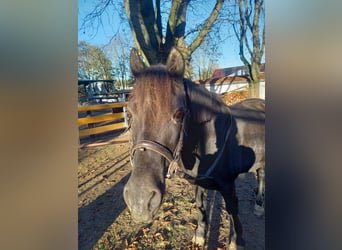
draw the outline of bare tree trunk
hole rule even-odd
[[[260,82],[253,82],[255,83],[251,83],[249,89],[249,93],[248,97],[251,98],[259,98],[260,96]]]
[[[238,4],[239,12],[239,23],[238,28],[233,24],[234,31],[239,41],[239,53],[241,61],[243,62],[249,74],[248,76],[249,88],[249,97],[259,97],[260,81],[260,70],[261,60],[264,52],[265,44],[265,27],[263,21],[262,32],[262,38],[260,42],[260,15],[264,13],[263,5],[264,1],[262,0],[255,0],[253,6],[251,1],[243,0],[237,0]],[[252,47],[248,42],[248,33],[249,31],[252,37]],[[250,56],[250,60],[247,59],[245,55],[246,50]]]
[[[181,52],[185,61],[185,77],[190,77],[192,71],[190,63],[191,55],[200,45],[206,36],[211,30],[212,25],[214,24],[223,5],[224,0],[217,0],[215,5],[209,16],[204,22],[200,31],[188,47],[185,40],[186,14],[190,0],[173,0],[167,23],[166,35],[163,38],[162,29],[160,5],[160,0],[155,0],[155,9],[154,11],[152,0],[139,1],[133,0],[124,0],[126,12],[128,18],[135,44],[143,57],[147,65],[150,65],[160,63],[165,63],[170,51],[173,46],[176,46]]]
[[[250,85],[249,88],[250,88],[249,95],[250,98],[259,98],[260,96],[259,89],[260,91],[260,65],[257,63],[252,63],[251,68],[251,74],[249,85]]]
[[[165,63],[172,47],[176,46],[181,52],[184,58],[186,64],[185,77],[190,77],[192,72],[190,62],[192,53],[199,47],[206,36],[208,35],[217,19],[223,6],[224,0],[216,0],[215,5],[212,10],[207,10],[208,17],[198,17],[201,22],[195,30],[188,29],[189,33],[193,35],[193,40],[188,39],[185,43],[186,33],[186,18],[190,2],[192,2],[191,11],[195,5],[201,1],[185,0],[172,0],[170,8],[163,6],[163,1],[159,0],[123,0],[126,14],[130,27],[135,46],[138,50],[146,65]],[[109,5],[117,5],[116,1],[111,1],[107,0],[99,2],[91,13],[86,16],[84,23],[88,23],[95,19],[99,19]],[[165,15],[168,15],[167,21],[163,26],[163,22]]]

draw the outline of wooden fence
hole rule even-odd
[[[98,105],[84,106],[78,107],[78,114],[79,138],[83,137],[115,130],[120,129],[127,127],[126,118],[126,112],[127,102],[120,103],[106,104]]]

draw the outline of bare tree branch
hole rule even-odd
[[[92,31],[93,33],[94,31],[93,37],[95,37],[98,31],[99,26],[103,26],[102,19],[102,18],[108,7],[108,6],[112,4],[112,0],[100,0],[98,3],[90,13],[85,16],[81,25],[80,30],[84,30],[82,31],[85,32],[85,30],[90,28]]]
[[[188,48],[190,55],[196,50],[201,43],[205,37],[210,31],[213,24],[216,20],[221,9],[223,5],[224,0],[217,0],[217,1],[209,17],[205,22],[202,29],[197,36],[189,46]]]
[[[161,62],[165,62],[172,46],[176,46],[180,49],[186,61],[186,68],[189,69],[190,65],[191,54],[199,47],[203,40],[212,30],[222,9],[224,0],[219,0],[210,3],[214,5],[210,13],[207,9],[207,4],[202,1],[190,0],[170,0],[166,2],[158,0],[124,0],[123,4],[134,42],[146,64],[155,64]],[[91,13],[86,16],[83,27],[90,24],[94,27],[102,22],[101,18],[110,4],[120,6],[120,3],[108,0],[99,0],[99,2]],[[193,29],[186,28],[187,20],[187,16],[189,12],[189,7],[192,14],[202,7],[205,14],[209,13],[209,17],[202,23],[199,21]],[[163,25],[163,20],[167,21],[164,28]],[[189,77],[189,70],[186,71]]]
[[[160,45],[162,42],[163,37],[162,30],[162,26],[161,11],[160,0],[156,0],[156,11],[155,16],[156,22],[155,33],[157,34],[158,44]]]
[[[264,53],[265,45],[265,29],[263,0],[236,0],[239,16],[238,25],[233,24],[234,35],[238,38],[239,44],[239,55],[241,60],[244,64],[249,73],[248,78],[252,91],[253,92],[251,96],[256,97],[258,96],[258,87],[260,79],[260,67],[262,58]],[[246,51],[248,53],[249,59],[245,56]]]

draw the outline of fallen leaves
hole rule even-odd
[[[129,250],[142,249],[179,249],[180,245],[182,249],[187,249],[191,250],[198,249],[190,240],[197,226],[189,221],[195,221],[196,214],[190,216],[189,212],[194,206],[193,194],[189,193],[186,195],[173,195],[176,193],[167,193],[161,206],[159,215],[155,218],[151,224],[142,226],[136,225],[132,222],[127,223],[128,210],[125,210],[121,215],[111,226],[111,228],[122,228],[123,224],[126,223],[126,229],[130,228],[130,234],[112,234],[114,243],[109,243],[105,248],[115,245],[114,249],[125,249]],[[101,249],[98,242],[96,246],[94,249]],[[122,243],[120,248],[118,242]],[[111,232],[110,227],[107,232]]]
[[[248,98],[249,92],[248,88],[244,87],[246,88],[243,88],[226,93],[222,95],[222,98],[225,104],[227,105],[231,105],[243,100],[247,98]]]
[[[186,180],[176,177],[166,180],[166,192],[162,204],[154,221],[147,225],[136,225],[132,222],[130,214],[124,203],[122,194],[123,186],[126,183],[131,167],[128,163],[125,167],[121,167],[125,162],[129,162],[128,152],[129,144],[124,146],[112,144],[87,152],[88,157],[81,155],[78,174],[79,179],[79,211],[83,211],[79,218],[79,249],[91,249],[95,250],[106,249],[173,249],[196,250],[203,249],[190,241],[193,236],[197,227],[197,211],[194,196],[194,188]],[[208,235],[214,239],[208,243],[209,249],[228,249],[230,220],[227,219],[223,201],[220,196],[216,196],[216,204],[208,230]],[[246,220],[246,216],[253,207],[249,205],[253,199],[253,191],[245,192],[250,189],[251,180],[242,179],[243,189],[239,190],[238,186],[236,192],[240,193],[239,200],[243,206],[240,215]],[[261,231],[259,224],[252,224],[249,228],[245,226],[244,230],[254,242],[262,242]],[[231,96],[231,100],[243,99],[243,96]],[[105,152],[106,157],[99,156]],[[257,219],[256,223],[260,223],[261,219]],[[99,158],[94,162],[93,157]],[[117,157],[123,160],[118,162]],[[95,209],[102,208],[99,212]],[[254,249],[264,249],[262,248],[250,248]]]

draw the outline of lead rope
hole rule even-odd
[[[230,125],[226,134],[223,146],[217,157],[216,156],[215,160],[208,170],[207,170],[205,174],[197,177],[195,179],[200,181],[206,179],[213,178],[209,176],[213,171],[218,163],[218,162],[222,156],[226,144],[230,135],[232,127],[232,123],[233,119],[231,113],[230,115]]]

